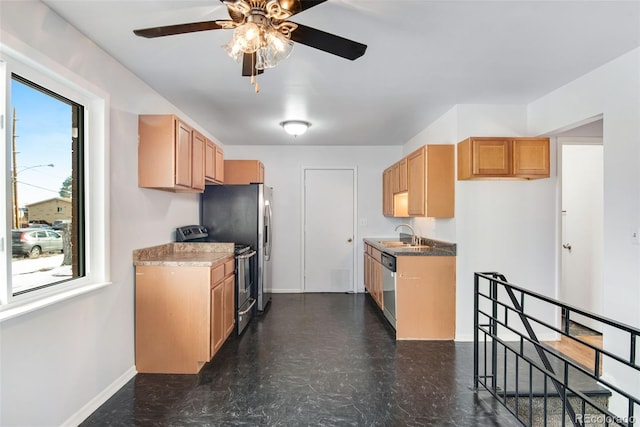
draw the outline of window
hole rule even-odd
[[[12,234],[11,250],[12,258],[12,296],[18,295],[84,276],[84,251],[83,160],[84,135],[83,122],[85,107],[16,74],[12,74],[10,95],[11,113],[11,187],[13,211],[12,225],[14,230],[28,230],[36,226],[48,227],[58,220],[63,210],[62,204],[67,205],[70,223],[58,229],[64,239],[52,239],[56,235],[45,232]]]
[[[0,43],[0,97],[7,115],[1,116],[3,150],[0,154],[0,159],[7,168],[0,181],[7,208],[0,213],[0,224],[9,224],[0,228],[0,321],[16,316],[105,285],[108,281],[107,267],[108,253],[108,186],[107,175],[108,159],[106,147],[108,96],[85,80],[26,47],[20,52]],[[41,62],[35,62],[28,54],[38,58]]]

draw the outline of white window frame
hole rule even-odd
[[[13,39],[11,45],[0,42],[0,102],[4,102],[0,123],[0,139],[4,148],[0,153],[0,161],[7,172],[11,166],[9,145],[11,129],[9,113],[10,109],[10,85],[12,72],[84,106],[84,154],[85,276],[15,296],[11,289],[11,229],[12,223],[10,198],[11,194],[9,174],[5,173],[0,176],[0,187],[4,192],[6,209],[0,211],[0,280],[0,322],[101,288],[109,284],[109,182],[108,178],[109,164],[108,146],[109,100],[108,94],[79,76],[26,45]]]

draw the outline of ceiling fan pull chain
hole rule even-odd
[[[255,93],[259,93],[259,85],[257,81],[256,69],[255,66],[256,58],[256,54],[253,54],[252,57],[251,79],[251,84],[256,86],[255,87]]]

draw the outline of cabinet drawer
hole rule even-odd
[[[372,247],[372,251],[371,255],[373,259],[379,263],[381,263],[381,251],[377,249],[373,248]]]
[[[235,271],[235,258],[231,258],[225,262],[224,265],[224,275],[225,277],[231,274]]]
[[[211,286],[213,286],[224,279],[225,275],[225,268],[224,264],[220,264],[216,266],[211,268]]]

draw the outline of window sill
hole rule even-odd
[[[104,283],[99,283],[87,285],[67,290],[61,292],[22,303],[16,303],[0,308],[0,323],[17,317],[76,297],[82,295],[95,291],[110,285],[112,282],[102,282]]]

